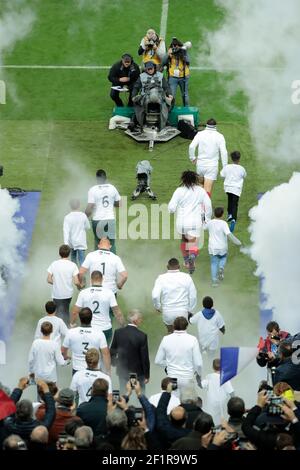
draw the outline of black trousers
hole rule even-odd
[[[227,206],[228,216],[230,216],[231,215],[234,220],[237,220],[238,205],[239,201],[239,196],[236,195],[231,193],[227,193],[228,201],[228,208]]]
[[[124,105],[123,102],[120,97],[120,92],[116,90],[112,89],[111,88],[110,95],[111,99],[115,102],[116,106],[121,107],[125,106]],[[132,107],[133,106],[132,97],[132,89],[129,90],[128,102],[128,106]],[[128,93],[123,93],[125,92],[121,93],[124,95],[128,95]]]

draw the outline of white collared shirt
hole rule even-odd
[[[174,391],[173,393],[172,391],[169,403],[167,409],[167,414],[169,415],[174,408],[180,405],[180,401],[179,398],[174,395]],[[157,406],[162,394],[165,390],[161,390],[161,392],[150,396],[149,401],[154,407],[158,407]]]
[[[115,219],[114,208],[114,203],[121,200],[121,196],[117,190],[112,184],[108,183],[104,183],[102,184],[98,184],[92,187],[88,192],[88,203],[95,204],[95,206],[92,218],[94,220],[111,220]]]
[[[224,136],[219,132],[215,129],[207,128],[197,133],[189,147],[189,157],[192,162],[197,157],[197,165],[202,166],[209,167],[209,168],[218,166],[219,156],[221,156],[222,164],[223,168],[228,162],[228,155]],[[195,157],[196,149],[198,146],[198,155]]]
[[[152,293],[152,298],[154,306],[158,311],[162,309],[163,313],[182,312],[191,312],[195,309],[197,302],[197,292],[193,281],[189,274],[176,270],[168,270],[167,272],[157,277]]]
[[[108,383],[108,393],[111,394],[112,392],[112,387],[111,378],[106,374],[99,370],[83,369],[78,371],[73,375],[72,380],[70,385],[70,389],[78,393],[79,397],[78,407],[81,403],[90,401],[92,387],[95,380],[100,378],[105,379]]]
[[[72,211],[64,217],[63,229],[64,239],[64,244],[75,250],[87,250],[86,230],[90,229],[90,223],[85,213],[80,211]]]
[[[103,287],[110,289],[115,293],[117,292],[117,282],[118,274],[126,271],[120,257],[108,250],[102,249],[88,253],[81,267],[88,269],[90,274],[94,271],[100,271],[103,276]]]
[[[197,338],[189,334],[185,331],[179,331],[175,330],[173,333],[166,336],[162,339],[155,358],[155,364],[159,365],[163,367],[167,367],[167,372],[169,377],[187,379],[192,379],[196,371],[200,376],[203,362]]]

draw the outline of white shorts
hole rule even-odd
[[[207,167],[199,165],[199,167],[197,164],[197,174],[204,177],[204,178],[212,180],[217,180],[218,170],[218,166],[216,167]]]
[[[173,325],[175,319],[178,317],[182,316],[188,319],[188,312],[186,311],[180,311],[176,312],[163,312],[162,315],[163,322],[168,326]]]

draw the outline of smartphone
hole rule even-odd
[[[120,400],[120,391],[118,390],[113,390],[112,393],[112,397],[113,403],[115,403]]]
[[[173,391],[177,389],[178,388],[177,379],[178,378],[172,378],[170,379],[172,384],[172,389]]]
[[[29,377],[28,384],[28,386],[36,385],[36,382],[34,378],[33,377]]]
[[[135,408],[133,420],[134,422],[134,424],[138,424],[138,420],[139,421],[143,419],[143,408]]]
[[[137,374],[135,373],[130,373],[129,376],[130,383],[132,388],[137,384]]]

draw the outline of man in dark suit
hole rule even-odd
[[[150,366],[147,335],[138,329],[142,322],[142,314],[137,310],[132,310],[128,316],[128,325],[115,331],[110,350],[111,354],[112,364],[117,367],[117,374],[119,378],[120,388],[120,392],[124,393],[126,389],[126,384],[129,380],[129,374],[133,373],[137,374],[137,378],[143,390],[145,389],[145,384],[149,382],[150,370]]]

